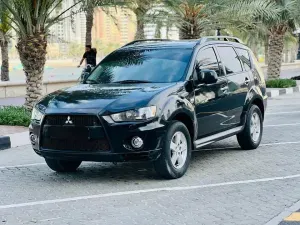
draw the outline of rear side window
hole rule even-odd
[[[238,56],[232,47],[217,47],[218,51],[226,71],[227,76],[228,75],[241,72],[243,71],[241,64],[241,63]]]
[[[222,76],[222,75],[217,58],[215,52],[213,48],[207,48],[205,49],[200,51],[198,55],[196,60],[197,65],[201,71],[202,70],[206,69],[209,70],[214,70],[217,74],[218,76]]]
[[[243,64],[246,71],[250,71],[251,69],[251,62],[250,58],[249,53],[247,50],[239,48],[235,48],[238,54],[240,59]]]

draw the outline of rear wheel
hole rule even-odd
[[[182,177],[186,172],[190,163],[191,155],[191,140],[190,135],[188,130],[184,124],[180,122],[173,122],[169,127],[166,136],[164,140],[163,147],[160,157],[154,163],[154,167],[157,173],[161,176],[167,179],[174,179]]]
[[[252,105],[249,111],[247,116],[247,120],[243,131],[237,135],[237,138],[238,142],[242,149],[246,150],[250,150],[255,149],[259,146],[262,138],[263,130],[263,121],[262,114],[260,110],[256,105]]]
[[[81,163],[81,161],[67,161],[63,160],[49,159],[45,159],[46,162],[49,167],[53,170],[57,172],[73,172],[77,170]]]

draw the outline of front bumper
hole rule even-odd
[[[96,151],[85,151],[79,150],[74,147],[70,149],[51,149],[43,147],[44,128],[44,124],[41,125],[32,123],[29,128],[30,132],[30,135],[35,135],[36,142],[31,144],[37,154],[45,158],[49,158],[63,160],[85,161],[106,162],[142,161],[152,161],[157,159],[160,155],[161,146],[162,140],[165,134],[165,125],[159,123],[157,119],[146,123],[110,123],[100,117],[98,117],[101,123],[101,127],[103,128],[104,134],[109,144],[109,149]],[[142,137],[144,144],[140,149],[129,148],[130,140],[136,136]],[[71,140],[65,140],[66,142]]]

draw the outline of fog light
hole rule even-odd
[[[143,140],[139,137],[133,137],[131,141],[131,146],[132,144],[133,148],[136,148],[137,149],[142,147],[143,145]]]
[[[31,133],[30,136],[30,140],[33,145],[37,144],[36,143],[37,138],[36,135],[35,135]]]

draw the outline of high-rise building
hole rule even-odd
[[[50,28],[50,32],[51,36],[56,37],[54,40],[59,40],[59,44],[61,53],[66,53],[67,49],[68,43],[72,43],[85,44],[85,37],[86,19],[85,14],[84,12],[76,13],[71,13],[79,10],[79,6],[76,6],[70,10],[64,15],[65,19],[55,24]],[[66,10],[72,6],[73,4],[74,6],[74,0],[66,0],[62,1],[62,7],[60,11],[62,11]],[[58,13],[60,12],[55,12]]]
[[[129,10],[117,8],[109,8],[104,11],[100,8],[96,8],[94,16],[94,24],[92,34],[93,40],[99,40],[105,43],[109,43],[120,44],[122,45],[129,42],[133,40],[135,35],[136,27],[135,17],[133,13]]]

